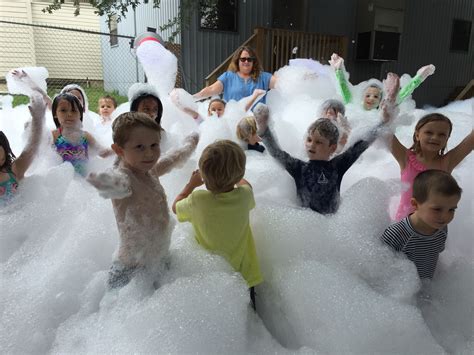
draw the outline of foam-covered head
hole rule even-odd
[[[345,114],[345,106],[341,101],[333,99],[328,99],[321,104],[320,112],[320,116],[322,117],[331,118],[336,118],[338,113],[339,113],[344,116]]]
[[[128,112],[120,115],[113,121],[112,128],[113,142],[119,146],[123,147],[128,140],[131,132],[134,128],[141,127],[145,127],[156,131],[160,134],[160,126],[154,121],[149,119],[148,115],[143,113],[135,112]]]
[[[3,171],[10,171],[12,167],[12,164],[15,158],[16,158],[14,154],[11,149],[8,139],[5,134],[1,131],[0,132],[0,169]]]
[[[417,122],[413,136],[413,145],[409,148],[416,153],[422,152],[423,148],[423,142],[424,134],[432,134],[432,131],[440,135],[444,135],[443,141],[439,147],[437,147],[440,155],[443,155],[446,148],[447,141],[451,135],[452,129],[452,123],[448,117],[440,113],[431,113],[424,116]]]
[[[62,94],[65,93],[69,93],[77,97],[82,107],[84,113],[88,111],[88,99],[86,94],[83,88],[80,86],[76,84],[69,84],[69,85],[64,86],[60,93]]]
[[[130,112],[145,112],[139,110],[140,106],[140,103],[147,99],[151,99],[157,104],[152,107],[147,108],[147,114],[151,115],[148,111],[153,111],[154,120],[157,124],[161,124],[161,119],[163,112],[163,106],[158,93],[153,85],[141,83],[136,83],[129,88],[128,95],[129,100],[130,104]]]
[[[208,115],[210,116],[215,113],[219,117],[220,117],[224,114],[226,103],[226,101],[222,99],[218,98],[214,98],[209,102],[208,111]]]
[[[83,107],[76,96],[71,94],[72,93],[61,93],[56,96],[53,100],[52,107],[52,114],[54,122],[57,128],[61,127],[60,126],[60,122],[59,121],[57,112],[59,103],[64,100],[68,102],[71,106],[73,110],[77,110],[79,112],[80,116],[80,120],[82,123],[83,119]]]
[[[363,99],[363,106],[365,110],[369,110],[376,109],[378,108],[383,96],[383,91],[382,87],[377,84],[373,83],[372,83],[364,90]]]
[[[199,161],[199,169],[204,182],[208,190],[214,193],[220,193],[232,190],[233,186],[242,179],[245,173],[246,157],[244,152],[240,146],[234,142],[229,140],[220,140],[207,146],[204,150]]]

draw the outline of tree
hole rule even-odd
[[[93,11],[100,16],[106,15],[109,23],[112,17],[115,16],[117,22],[126,17],[129,10],[134,11],[138,6],[147,0],[88,0],[89,4],[97,10]],[[190,23],[192,14],[196,11],[198,11],[200,5],[204,4],[207,6],[215,6],[218,0],[201,0],[197,1],[189,0],[180,0],[178,15],[170,20],[165,25],[160,26],[159,30],[163,31],[176,26],[177,29],[173,32],[168,40],[172,42],[176,36],[180,33],[181,29],[187,27]],[[42,10],[44,12],[52,13],[56,10],[60,9],[65,0],[53,0],[53,3]],[[71,0],[74,6],[74,15],[76,16],[80,15],[80,8],[81,2],[78,0]],[[160,8],[161,0],[153,0],[153,8]]]

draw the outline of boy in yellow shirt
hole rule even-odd
[[[237,143],[227,140],[220,140],[206,147],[203,152],[199,161],[199,170],[194,171],[188,183],[174,201],[172,208],[180,222],[190,221],[194,228],[196,240],[207,250],[223,256],[232,266],[236,271],[241,273],[249,286],[252,306],[255,310],[255,294],[254,287],[263,281],[255,248],[254,241],[249,221],[249,211],[255,207],[254,197],[250,184],[243,178],[245,171],[246,155]],[[204,183],[208,190],[193,190]]]

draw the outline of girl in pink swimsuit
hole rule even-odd
[[[451,173],[454,168],[474,149],[474,135],[473,131],[460,143],[453,149],[445,153],[446,145],[452,130],[452,123],[447,117],[439,113],[431,113],[421,118],[416,125],[413,137],[413,145],[408,149],[402,145],[395,135],[393,135],[391,150],[392,154],[400,165],[401,173],[401,180],[406,188],[402,193],[401,199],[395,219],[398,221],[410,214],[412,211],[411,201],[412,195],[412,185],[415,178],[420,172],[430,169],[438,169]]]

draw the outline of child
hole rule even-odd
[[[335,53],[333,53],[329,62],[335,71],[336,78],[338,82],[345,105],[352,102],[352,95],[346,76],[344,65],[344,60]],[[414,91],[426,78],[434,73],[435,69],[434,65],[430,64],[420,68],[414,78],[398,92],[397,103],[401,103],[404,99],[413,93]],[[363,109],[368,110],[377,109],[382,99],[383,89],[377,84],[373,83],[366,87],[363,94]]]
[[[24,149],[20,155],[16,158],[10,147],[8,139],[2,131],[0,131],[0,205],[4,202],[8,201],[15,195],[18,185],[18,181],[22,179],[25,173],[31,164],[35,156],[41,139],[41,135],[44,123],[45,111],[46,105],[40,92],[37,96],[32,96],[29,108],[32,116],[32,120],[30,126],[31,132]]]
[[[78,174],[86,176],[86,168],[89,156],[89,146],[93,149],[102,157],[106,157],[114,153],[110,149],[106,149],[99,145],[92,135],[87,132],[82,130],[83,113],[82,106],[76,97],[67,93],[56,95],[53,101],[52,108],[53,119],[57,129],[52,131],[53,142],[53,146],[62,159],[71,163]]]
[[[259,104],[255,110],[255,114],[259,128],[260,135],[271,155],[278,160],[295,180],[298,196],[303,207],[308,207],[317,212],[323,214],[335,213],[338,208],[340,196],[340,186],[344,174],[376,138],[376,130],[373,130],[367,140],[361,140],[357,142],[343,153],[329,160],[330,156],[336,151],[339,134],[338,128],[330,119],[324,118],[317,119],[308,129],[305,148],[310,161],[306,162],[292,157],[287,153],[281,150],[268,127],[268,107]],[[391,118],[396,96],[399,86],[399,80],[397,76],[390,73],[385,82],[386,89],[388,93],[386,102],[384,104],[384,122]]]
[[[176,198],[173,204],[173,210],[180,222],[188,221],[192,223],[198,243],[208,250],[223,255],[236,271],[241,273],[250,288],[250,296],[255,310],[255,298],[254,287],[263,281],[261,274],[249,220],[249,211],[255,207],[255,202],[250,184],[244,178],[246,157],[242,149],[234,142],[227,140],[220,140],[206,147],[203,152],[199,161],[199,169],[193,173],[188,183]],[[193,190],[204,183],[208,190]]]
[[[412,194],[412,184],[414,179],[420,172],[430,169],[438,169],[451,173],[456,166],[474,149],[474,135],[473,131],[460,143],[456,147],[445,154],[446,145],[452,130],[452,123],[447,117],[439,113],[431,113],[421,118],[416,125],[413,137],[413,145],[408,149],[402,145],[395,135],[392,136],[391,147],[391,152],[399,164],[401,171],[401,181],[407,188],[402,194],[396,217],[396,222],[407,216],[413,210],[410,201]]]
[[[320,113],[320,117],[328,118],[334,121],[338,128],[340,133],[340,138],[338,142],[338,146],[335,153],[338,153],[342,151],[348,139],[348,136],[351,130],[351,128],[347,119],[345,116],[345,107],[343,103],[338,100],[330,99],[323,102],[321,106]]]
[[[111,116],[114,111],[117,107],[117,102],[115,98],[109,95],[105,95],[98,100],[98,111],[101,119],[101,123],[104,125],[111,122],[112,121]]]
[[[70,84],[63,87],[59,94],[63,94],[68,93],[76,97],[79,101],[82,107],[83,114],[87,113],[88,111],[88,99],[86,94],[83,88],[80,86],[76,84]]]
[[[418,174],[413,183],[413,195],[410,202],[415,210],[412,214],[387,228],[380,239],[387,244],[395,251],[402,252],[415,264],[420,278],[432,278],[435,271],[439,255],[444,249],[447,236],[447,226],[452,220],[462,192],[456,181],[449,173],[439,170],[428,170]]]
[[[131,86],[129,90],[128,94],[130,105],[130,112],[138,112],[145,113],[161,127],[161,120],[163,112],[163,106],[158,94],[155,88],[150,84],[136,83]]]
[[[261,139],[257,134],[257,124],[255,119],[252,115],[241,119],[238,124],[236,128],[236,134],[239,139],[247,144],[247,150],[255,150],[261,153],[263,153],[265,149],[264,145],[260,145]]]
[[[168,254],[171,231],[170,218],[165,191],[160,183],[160,177],[188,159],[195,149],[198,142],[198,135],[194,133],[188,136],[180,148],[172,151],[160,159],[160,137],[161,129],[159,125],[145,114],[128,112],[120,115],[112,124],[114,142],[112,148],[119,158],[119,164],[112,172],[97,174],[90,173],[87,180],[98,189],[100,194],[105,198],[111,198],[118,228],[120,240],[117,259],[110,268],[108,283],[109,288],[121,287],[127,284],[139,269],[153,268],[156,264],[162,264]]]

